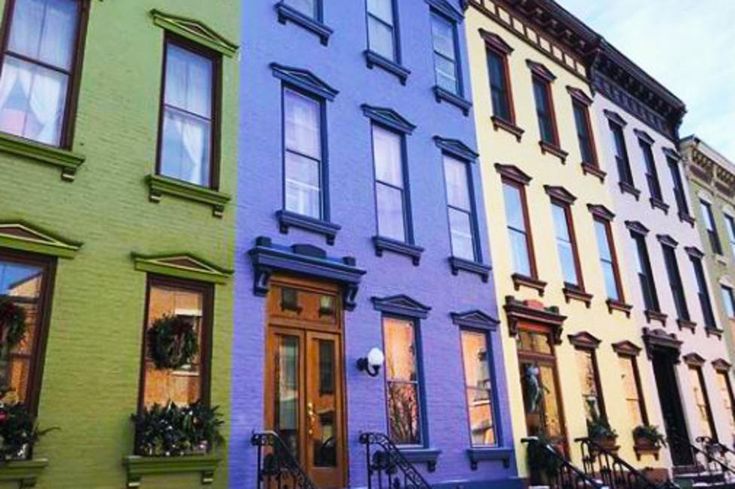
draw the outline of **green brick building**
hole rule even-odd
[[[0,378],[10,390],[3,400],[5,406],[20,402],[37,417],[40,428],[59,427],[43,437],[27,457],[0,465],[0,488],[34,484],[40,489],[149,487],[196,488],[215,479],[210,487],[227,487],[226,449],[220,448],[193,464],[181,459],[133,458],[135,434],[131,413],[167,398],[187,403],[199,399],[228,413],[232,293],[236,167],[239,1],[202,2],[197,0],[4,0],[0,86],[0,308],[25,311],[25,336],[16,344],[7,343],[2,355]],[[143,331],[166,314],[186,319],[197,336],[199,354],[184,368],[168,371],[157,369],[147,357],[149,336]]]

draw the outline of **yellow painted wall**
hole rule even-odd
[[[618,431],[621,457],[637,466],[661,467],[668,465],[668,454],[662,449],[660,462],[647,455],[638,463],[633,451],[632,424],[627,410],[617,355],[610,346],[625,339],[643,348],[639,328],[620,311],[609,312],[591,215],[587,204],[600,204],[612,209],[612,202],[606,186],[595,176],[583,174],[571,100],[566,86],[576,87],[590,94],[586,82],[472,6],[466,12],[466,33],[468,40],[472,92],[482,175],[498,302],[502,306],[509,294],[520,300],[539,300],[547,306],[558,306],[561,314],[568,317],[564,325],[563,343],[556,348],[562,401],[573,463],[581,465],[579,446],[572,441],[587,434],[583,403],[574,348],[568,341],[568,335],[586,331],[603,341],[596,352],[607,414],[612,427]],[[516,291],[511,280],[511,250],[507,232],[501,178],[494,167],[496,163],[515,165],[533,178],[526,190],[539,279],[548,282],[543,298],[534,290],[522,288]],[[562,186],[578,198],[572,209],[585,287],[594,297],[590,308],[577,301],[567,304],[562,292],[563,280],[555,242],[550,199],[544,189],[545,185]],[[520,143],[508,132],[493,129],[491,121],[492,109],[486,61],[485,43],[479,33],[481,29],[497,34],[515,50],[509,55],[510,78],[517,123],[525,132]],[[564,164],[555,156],[541,153],[532,87],[532,75],[527,63],[529,59],[543,64],[556,75],[552,90],[561,147],[570,154]],[[525,448],[519,441],[527,435],[515,338],[509,336],[507,318],[501,313],[503,337],[513,424],[513,441],[519,457],[519,468],[523,476],[527,475]],[[663,426],[650,365],[643,350],[637,359],[650,424]],[[623,286],[627,300],[632,292],[623,275]],[[596,141],[601,130],[591,116]],[[626,263],[618,256],[621,269],[635,265]],[[616,248],[625,237],[615,233]],[[605,149],[597,147],[598,154]]]

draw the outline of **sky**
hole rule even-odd
[[[604,37],[637,64],[685,102],[688,111],[681,129],[681,137],[694,134],[735,163],[735,0],[556,0],[564,7]]]

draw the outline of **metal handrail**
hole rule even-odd
[[[278,489],[319,489],[302,468],[285,443],[275,431],[263,431],[261,432],[254,432],[251,438],[251,444],[257,447],[257,488]]]
[[[551,458],[558,465],[552,473],[546,474],[552,478],[550,485],[558,489],[603,489],[604,484],[596,480],[574,465],[560,454],[553,446],[541,440],[537,437],[522,438],[520,442],[528,444],[530,450],[536,447],[541,449],[545,455]]]
[[[368,478],[368,489],[375,487],[379,489],[387,488],[394,489],[432,489],[429,484],[420,473],[405,457],[386,434],[374,432],[362,432],[359,437],[359,442],[366,447],[366,459]]]
[[[692,451],[696,458],[696,454],[700,454],[704,456],[708,464],[708,468],[711,474],[712,473],[711,466],[714,465],[719,468],[722,473],[728,475],[731,479],[735,477],[735,468],[729,465],[726,460],[722,460],[716,457],[715,452],[735,454],[731,449],[718,441],[710,437],[702,436],[696,438],[695,441],[701,444],[702,448],[696,447],[696,445],[690,443]]]

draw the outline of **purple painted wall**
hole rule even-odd
[[[239,163],[233,365],[230,488],[255,487],[255,449],[249,445],[252,431],[263,429],[264,401],[265,299],[253,294],[253,271],[248,253],[257,236],[269,236],[279,245],[306,243],[322,247],[331,257],[355,256],[359,267],[367,270],[359,289],[355,311],[345,311],[345,361],[349,458],[349,486],[358,487],[366,485],[364,450],[357,440],[361,430],[387,432],[383,374],[374,379],[358,371],[354,364],[373,346],[382,347],[381,313],[373,308],[371,298],[405,294],[432,308],[427,319],[421,321],[419,332],[423,353],[422,358],[429,446],[442,451],[433,474],[418,466],[432,484],[468,485],[469,481],[505,480],[509,484],[516,473],[514,458],[506,469],[500,461],[483,461],[473,472],[466,452],[470,444],[459,331],[449,313],[479,309],[497,318],[492,276],[487,284],[477,275],[462,271],[453,276],[448,260],[451,255],[441,151],[432,139],[436,135],[460,140],[470,147],[475,148],[473,118],[451,104],[437,102],[432,91],[434,80],[429,3],[423,0],[398,1],[403,66],[412,71],[404,87],[395,76],[377,67],[368,70],[363,53],[367,44],[365,2],[361,0],[325,0],[324,23],[334,30],[326,47],[314,34],[293,23],[279,24],[274,0],[248,0],[243,2],[242,25]],[[340,92],[334,101],[326,103],[331,221],[342,226],[333,246],[326,245],[324,237],[292,228],[287,235],[280,233],[275,213],[282,208],[281,83],[269,66],[272,62],[309,70]],[[393,109],[418,127],[406,139],[415,242],[426,249],[418,267],[408,257],[388,252],[377,258],[371,239],[376,233],[370,122],[359,107],[364,104]],[[499,332],[491,333],[501,445],[512,448],[512,437]],[[490,263],[482,203],[477,203],[482,262]],[[462,23],[457,36],[462,59],[464,94],[470,94]],[[481,195],[479,167],[471,164],[475,194]],[[459,12],[459,0],[450,2]]]

